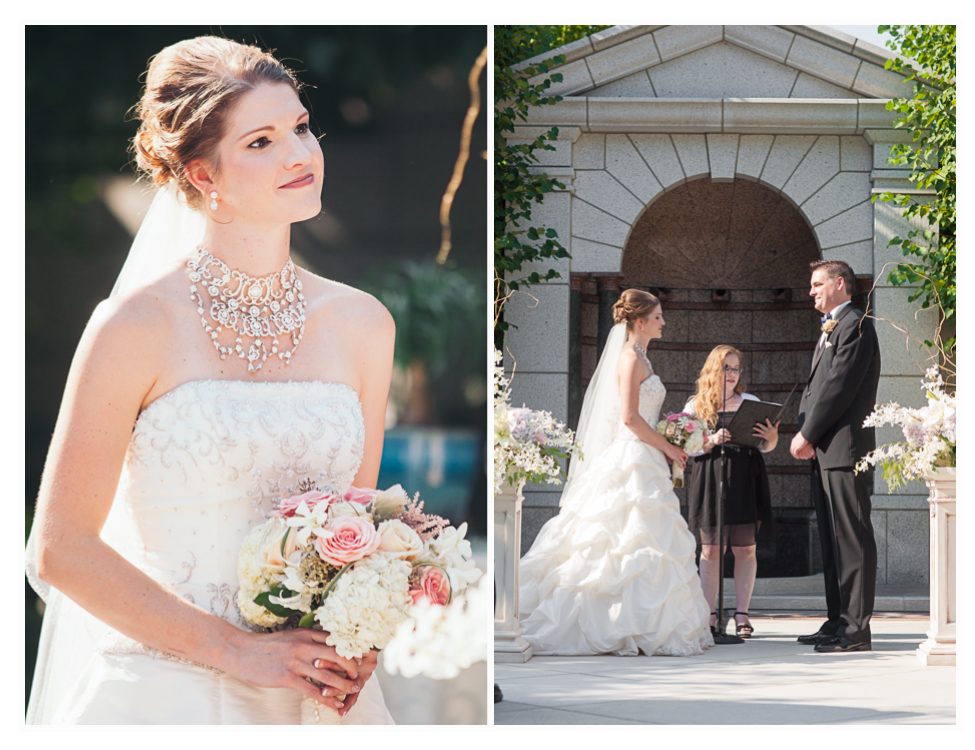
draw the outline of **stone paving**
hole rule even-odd
[[[914,654],[929,625],[927,616],[903,614],[876,615],[872,621],[873,651],[838,655],[820,654],[796,642],[796,636],[815,631],[823,619],[779,613],[752,614],[756,635],[743,644],[717,646],[696,657],[535,657],[525,664],[494,664],[494,678],[504,693],[504,701],[493,706],[495,725],[638,724],[698,725],[869,724],[956,724],[955,667],[924,667]]]

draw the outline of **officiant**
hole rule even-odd
[[[755,423],[752,434],[761,440],[757,448],[729,441],[728,424],[743,402],[760,400],[745,391],[741,352],[733,347],[721,344],[711,351],[697,379],[695,395],[683,409],[704,421],[712,434],[705,443],[703,455],[690,458],[687,491],[690,530],[701,540],[700,576],[706,599],[711,609],[711,627],[715,629],[720,555],[731,545],[734,556],[734,576],[736,596],[735,631],[742,638],[750,637],[754,631],[747,614],[757,574],[756,543],[772,539],[773,530],[771,499],[767,469],[762,454],[773,450],[777,444],[779,422]],[[719,447],[724,444],[725,451],[724,483],[725,492],[723,545],[718,543],[717,502],[721,467]]]

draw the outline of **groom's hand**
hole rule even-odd
[[[790,448],[791,455],[797,459],[813,459],[815,456],[815,448],[803,436],[801,432],[797,432],[792,441]]]

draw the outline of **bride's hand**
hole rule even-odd
[[[668,461],[675,463],[682,469],[684,469],[689,455],[682,449],[677,446],[668,443],[663,451]]]
[[[371,650],[367,652],[358,660],[358,675],[355,681],[361,691],[365,684],[370,678],[378,665],[378,652]],[[343,716],[355,705],[360,693],[348,694],[345,701],[345,706],[338,712]]]
[[[257,633],[241,632],[243,640],[232,644],[230,652],[231,666],[226,670],[241,680],[258,687],[291,688],[324,705],[338,710],[344,715],[345,707],[355,703],[354,698],[360,689],[359,679],[363,670],[355,659],[345,659],[337,654],[335,648],[325,644],[328,633],[307,628],[299,628],[275,633]],[[308,681],[309,678],[325,685],[322,689]],[[344,703],[335,696],[344,694],[349,696]]]

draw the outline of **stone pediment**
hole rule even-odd
[[[550,92],[564,96],[602,98],[711,99],[728,98],[759,99],[883,99],[912,96],[912,84],[902,75],[883,69],[884,63],[893,53],[832,29],[815,26],[616,26],[531,59],[536,61],[565,53],[567,62],[553,70],[563,74],[563,82],[553,84]]]

